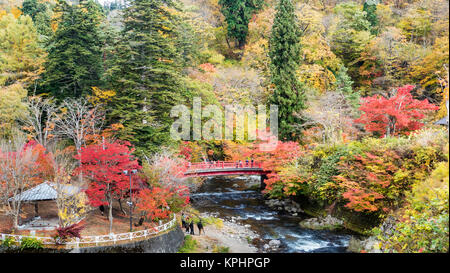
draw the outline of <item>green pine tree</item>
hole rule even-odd
[[[292,139],[296,138],[293,125],[300,121],[292,115],[300,111],[305,108],[305,101],[304,86],[299,80],[296,72],[299,66],[301,54],[301,49],[300,38],[301,34],[298,26],[293,4],[291,0],[280,0],[276,9],[276,13],[271,34],[269,48],[271,81],[274,86],[274,92],[269,102],[279,106],[279,131],[281,138]]]
[[[363,11],[367,12],[366,13],[366,17],[367,21],[369,21],[371,27],[370,31],[372,35],[373,34],[376,35],[378,31],[377,29],[378,23],[378,18],[376,13],[378,1],[376,0],[366,0],[363,6]]]
[[[42,2],[38,0],[25,0],[22,4],[21,10],[24,14],[29,15],[32,19],[40,36],[40,40],[44,42],[53,34],[51,27],[52,7],[54,5],[49,2]]]
[[[353,82],[350,77],[347,73],[348,69],[343,65],[341,65],[338,72],[336,76],[336,80],[334,84],[335,88],[335,91],[343,93],[346,98],[346,99],[353,109],[357,110],[358,109],[360,105],[359,100],[360,100],[360,96],[359,92],[353,90],[352,86]]]
[[[263,3],[263,0],[219,0],[219,5],[221,5],[221,12],[225,17],[227,24],[227,31],[229,36],[235,39],[238,43],[238,47],[242,48],[245,44],[248,33],[248,25],[253,14],[260,8]]]
[[[40,89],[38,93],[48,93],[52,96],[60,100],[69,97],[81,97],[90,94],[92,86],[99,86],[102,70],[102,42],[100,38],[99,29],[101,18],[101,7],[92,0],[81,0],[79,4],[69,4],[64,0],[59,0],[53,11],[62,15],[57,21],[57,28],[48,45],[48,59],[45,65],[45,71]]]
[[[112,75],[113,87],[117,94],[113,99],[109,116],[110,122],[123,124],[124,128],[120,134],[120,138],[132,142],[136,147],[137,153],[141,155],[156,151],[160,145],[167,145],[170,140],[170,126],[174,120],[170,117],[170,111],[173,106],[182,102],[185,88],[181,77],[180,56],[174,44],[177,39],[176,27],[177,19],[174,14],[174,3],[161,0],[132,0],[124,11],[123,19],[124,27],[121,33],[121,39],[116,49],[117,57]]]

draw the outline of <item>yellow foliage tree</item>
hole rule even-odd
[[[32,21],[31,17],[22,15],[13,9],[12,13],[8,13],[0,17],[0,115],[1,121],[0,135],[8,135],[14,125],[16,119],[23,115],[26,108],[22,101],[27,95],[26,87],[38,78],[43,71],[43,63],[45,59],[45,52],[38,45],[37,33]]]
[[[411,78],[420,82],[421,90],[428,89],[432,93],[439,94],[438,97],[444,96],[443,102],[445,106],[445,101],[449,96],[444,94],[446,89],[448,94],[448,75],[449,53],[449,35],[437,38],[432,48],[423,59],[418,59],[412,66],[410,73]],[[443,113],[439,112],[439,117],[443,117]],[[440,107],[444,108],[445,111],[445,107]]]
[[[101,104],[109,102],[116,94],[117,93],[113,90],[103,90],[97,87],[92,87],[92,95],[88,97],[89,102],[95,106],[99,104]]]

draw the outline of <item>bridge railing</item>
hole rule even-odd
[[[239,162],[225,161],[217,161],[213,162],[209,162],[189,163],[187,165],[187,171],[203,170],[212,169],[224,169],[251,168],[262,168],[262,163],[257,161],[251,162],[250,160],[249,162],[243,161]]]

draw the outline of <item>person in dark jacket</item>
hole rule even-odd
[[[205,233],[203,228],[203,224],[201,219],[199,219],[199,223],[198,221],[197,226],[199,231],[199,235],[201,235],[202,230],[204,234]]]
[[[181,214],[182,228],[186,228],[186,223],[184,213]]]
[[[194,222],[192,218],[190,221],[189,227],[190,231],[191,236],[192,235],[196,235],[194,233]]]
[[[185,226],[187,234],[188,232],[189,234],[189,226],[190,228],[189,224],[190,218],[188,217],[187,216]]]
[[[135,227],[142,226],[143,222],[144,222],[145,218],[144,216],[141,216],[138,223],[136,225],[136,223],[133,225],[137,226]]]

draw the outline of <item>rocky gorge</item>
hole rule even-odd
[[[351,235],[346,229],[329,230],[324,228],[313,229],[301,226],[300,222],[305,220],[314,221],[309,215],[305,214],[304,210],[299,203],[293,200],[285,200],[265,199],[260,190],[253,187],[259,183],[259,177],[217,177],[206,179],[195,193],[191,194],[192,206],[203,215],[219,218],[223,221],[223,227],[219,229],[213,225],[207,225],[205,236],[210,236],[212,231],[213,238],[221,240],[221,245],[230,247],[230,252],[238,252],[247,249],[243,252],[255,252],[248,247],[254,247],[256,252],[284,252],[288,253],[295,252],[347,252],[347,248]],[[320,220],[320,224],[334,225],[341,224],[337,219],[326,217]],[[202,240],[202,235],[194,238]],[[239,242],[240,247],[235,244],[230,242]]]

